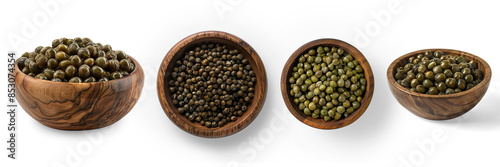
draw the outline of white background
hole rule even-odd
[[[18,127],[17,160],[7,159],[7,124],[8,116],[3,108],[0,121],[1,156],[0,166],[165,166],[169,165],[210,166],[295,166],[316,165],[363,166],[499,166],[500,144],[500,113],[497,106],[500,99],[500,69],[494,62],[499,61],[499,1],[433,1],[429,0],[331,1],[308,1],[304,3],[285,1],[202,0],[198,1],[120,1],[109,2],[97,1],[60,2],[53,0],[40,0],[41,3],[54,2],[57,7],[48,12],[36,1],[4,1],[0,4],[1,30],[0,61],[1,104],[4,109],[6,102],[6,56],[8,51],[16,51],[19,55],[40,45],[49,46],[53,39],[63,37],[90,37],[93,41],[112,45],[114,49],[123,50],[138,60],[145,71],[145,85],[139,101],[130,113],[120,121],[108,127],[91,131],[64,131],[52,129],[39,124],[19,107],[17,123]],[[235,135],[218,139],[205,139],[188,134],[173,124],[164,113],[157,98],[156,86],[157,70],[164,56],[174,44],[188,35],[204,30],[217,30],[229,32],[245,40],[256,50],[263,60],[268,75],[268,90],[266,102],[259,116],[245,129]],[[288,111],[283,102],[279,86],[282,67],[290,55],[301,45],[318,38],[334,38],[343,40],[354,45],[363,53],[370,63],[375,76],[375,92],[371,104],[363,116],[351,125],[337,130],[320,130],[312,128],[296,120]],[[391,61],[404,54],[425,48],[445,48],[456,49],[476,54],[489,62],[493,72],[491,84],[483,100],[472,110],[459,118],[447,121],[433,121],[421,119],[407,111],[397,102],[388,89],[386,71]],[[18,45],[9,40],[13,35],[23,39]],[[32,23],[35,31],[27,33],[22,29]]]

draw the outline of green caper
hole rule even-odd
[[[57,60],[53,58],[50,58],[47,62],[47,67],[51,69],[56,69],[58,65],[59,64]]]
[[[445,91],[445,94],[451,94],[455,93],[455,90],[451,88],[447,88]]]
[[[451,71],[455,73],[455,72],[459,72],[460,70],[459,66],[456,64],[452,64],[451,67]]]
[[[93,66],[94,64],[94,58],[88,58],[86,59],[85,59],[83,63],[89,66]]]
[[[113,59],[117,59],[117,56],[115,51],[109,51],[111,52],[107,52],[104,57],[107,57],[105,58],[110,60]]]
[[[440,73],[444,72],[443,71],[442,67],[440,66],[435,66],[433,69],[433,71],[435,74]]]
[[[444,70],[443,72],[447,78],[453,77],[453,72],[449,69]]]
[[[123,77],[122,73],[118,71],[114,71],[116,72],[111,73],[110,79],[115,80],[113,79],[118,79]]]
[[[425,73],[427,69],[423,64],[419,65],[418,64],[417,71],[419,73]]]
[[[410,84],[412,88],[415,88],[420,84],[418,80],[416,79],[412,79],[414,80],[411,80]]]
[[[97,65],[95,65],[91,68],[92,76],[98,77],[96,78],[101,78],[104,74],[105,73],[104,69]]]
[[[76,55],[77,54],[80,47],[79,46],[77,43],[73,43],[68,46],[69,52],[69,54],[74,55]]]
[[[60,39],[56,39],[52,41],[52,48],[56,48],[60,43],[61,45],[61,40]]]
[[[72,64],[71,61],[67,60],[62,60],[64,61],[60,61],[59,64],[59,68],[62,69],[67,69],[65,68]]]
[[[60,51],[56,53],[55,58],[56,60],[60,62],[60,61],[68,59],[69,57],[65,52],[61,51]]]
[[[437,88],[435,87],[430,87],[428,90],[429,94],[432,95],[437,95],[439,92]]]
[[[56,70],[53,75],[53,78],[57,78],[64,79],[65,77],[65,72],[61,70]]]
[[[119,65],[120,69],[124,71],[129,71],[132,67],[132,63],[127,59],[122,59],[121,61],[120,59]]]
[[[453,78],[458,79],[456,80],[460,79],[463,79],[464,78],[464,74],[460,72],[455,72],[453,76]]]
[[[450,66],[450,62],[447,60],[443,60],[442,62],[441,60],[440,67],[443,69],[448,69],[452,66]]]
[[[108,52],[112,50],[112,47],[108,44],[107,44],[103,46],[102,49],[104,52]]]
[[[46,78],[46,76],[42,73],[40,73],[36,75],[35,78],[44,80],[48,80],[48,78]]]
[[[434,69],[432,68],[436,67],[437,63],[436,65],[436,62],[430,62],[427,67],[429,68],[427,69]]]
[[[41,73],[41,69],[39,65],[33,61],[30,61],[29,64],[29,71],[32,73],[36,73],[37,75],[40,71]]]
[[[60,52],[58,51],[66,52],[64,53],[69,54],[69,50],[66,44],[59,44],[55,49],[55,51]]]
[[[461,90],[465,90],[467,85],[466,81],[463,79],[458,79],[457,82],[457,88]]]
[[[44,69],[43,73],[47,79],[50,79],[48,80],[52,79],[54,74],[54,70],[49,68],[45,68],[47,69]]]
[[[431,71],[426,71],[425,74],[424,73],[426,79],[432,79],[430,80],[435,79],[435,74]]]
[[[446,79],[446,77],[444,73],[438,73],[437,75],[436,73],[434,80],[437,82],[444,82]]]
[[[96,57],[98,50],[95,46],[91,45],[87,46],[87,48],[89,52],[91,58],[96,58]]]
[[[435,51],[433,55],[435,56],[433,57],[440,57],[444,55],[444,53],[443,52],[438,50],[439,51]]]
[[[96,82],[96,79],[93,77],[89,77],[87,78],[82,82],[88,83],[92,82]]]
[[[107,59],[104,57],[99,57],[95,60],[95,64],[100,67],[103,68],[107,68],[108,64],[108,59]]]
[[[118,60],[114,59],[110,60],[108,62],[108,69],[111,71],[116,71],[120,70],[120,64]]]
[[[462,69],[461,73],[464,75],[472,74],[471,73],[471,72],[470,68],[466,68]]]
[[[434,86],[434,84],[431,80],[427,79],[426,78],[422,84],[425,88],[429,89],[430,87]]]
[[[470,75],[466,75],[464,76],[464,80],[468,83],[472,83],[474,81],[474,77],[473,76],[469,74]]]
[[[26,57],[20,57],[18,61],[18,63],[19,69],[23,69],[25,66],[26,68],[25,63],[28,58]]]
[[[22,70],[23,73],[28,74],[30,73],[29,67],[24,67]]]
[[[417,73],[416,77],[415,77],[420,83],[424,81],[425,79],[425,75],[422,73]]]
[[[76,75],[77,69],[74,67],[76,66],[70,65],[66,67],[65,72],[67,78],[71,78]]]
[[[456,79],[452,78],[447,78],[445,82],[446,86],[450,88],[455,88],[457,85]]]
[[[99,50],[96,55],[96,58],[101,57],[105,57],[106,56],[106,52],[102,50]]]
[[[80,66],[78,70],[78,73],[80,77],[85,78],[89,77],[91,75],[91,71],[90,66],[86,65],[88,64],[84,64]]]
[[[79,56],[73,55],[74,56],[70,56],[69,60],[72,62],[70,63],[76,67],[78,67],[82,65],[82,60]]]
[[[47,61],[48,61],[47,57],[43,56],[39,57],[36,61],[36,64],[41,68],[43,68],[47,66]]]
[[[425,93],[426,90],[424,86],[423,85],[419,85],[416,87],[416,91],[420,93]]]
[[[55,58],[56,52],[53,48],[48,48],[45,52],[45,54],[44,55],[48,58]]]
[[[71,78],[68,82],[73,83],[81,83],[82,81],[83,80],[79,77],[75,77]]]

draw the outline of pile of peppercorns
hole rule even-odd
[[[248,106],[251,102],[254,96],[256,78],[248,59],[243,56],[237,49],[231,50],[224,45],[213,43],[206,43],[197,47],[193,50],[187,51],[184,56],[175,62],[175,66],[169,78],[169,91],[172,95],[173,103],[178,108],[178,112],[186,116],[190,121],[199,123],[204,126],[211,128],[220,127],[224,126],[228,122],[236,121],[238,117],[248,110]]]

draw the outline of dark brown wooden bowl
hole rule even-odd
[[[476,106],[485,94],[489,86],[492,74],[490,66],[484,60],[479,57],[469,53],[461,51],[448,49],[424,49],[424,50],[415,51],[404,55],[395,60],[389,67],[387,71],[387,76],[390,89],[394,96],[401,105],[414,114],[420,117],[432,120],[445,120],[455,118],[467,112]],[[446,95],[431,95],[412,92],[397,83],[394,77],[397,68],[405,65],[410,57],[415,56],[426,51],[436,51],[438,50],[444,52],[445,54],[456,55],[478,62],[478,68],[484,71],[484,79],[480,83],[469,90],[454,94]]]
[[[64,130],[85,130],[101,128],[112,124],[118,121],[122,118],[131,110],[138,100],[142,91],[144,80],[144,76],[142,68],[136,60],[130,57],[135,66],[135,70],[128,76],[120,79],[102,82],[80,83],[56,82],[38,79],[27,75],[21,72],[18,67],[16,60],[15,73],[16,74],[15,85],[16,89],[15,94],[17,99],[22,107],[29,115],[42,124],[52,128]]]
[[[348,125],[357,120],[365,111],[368,107],[371,101],[373,95],[374,87],[374,78],[371,67],[366,59],[360,51],[353,46],[347,43],[340,40],[334,39],[320,39],[309,42],[303,45],[294,52],[290,57],[286,63],[283,69],[281,77],[281,90],[284,101],[287,107],[291,113],[293,115],[300,121],[307,125],[320,129],[334,129],[343,127]],[[362,101],[361,102],[361,107],[352,113],[347,117],[337,121],[326,121],[323,119],[315,119],[310,116],[305,115],[298,107],[298,105],[293,102],[293,98],[290,94],[290,87],[288,80],[291,76],[293,71],[293,67],[297,64],[299,57],[305,53],[310,49],[318,47],[319,46],[324,46],[341,48],[351,55],[357,60],[364,70],[365,77],[367,82],[366,90]]]
[[[163,109],[166,114],[178,127],[191,134],[202,137],[211,138],[223,137],[231,135],[238,132],[247,126],[256,118],[264,104],[267,90],[267,79],[264,66],[256,51],[247,43],[238,37],[225,32],[215,31],[205,31],[203,32],[195,33],[181,40],[167,53],[162,62],[158,73],[157,84],[158,97]],[[210,128],[203,126],[199,123],[190,121],[183,115],[179,113],[177,107],[173,104],[171,95],[169,91],[169,87],[168,82],[171,77],[171,73],[174,67],[175,61],[183,56],[187,50],[191,50],[205,42],[212,42],[224,44],[230,49],[236,49],[248,59],[251,66],[256,75],[256,80],[254,97],[246,112],[234,122],[229,122],[222,127]]]

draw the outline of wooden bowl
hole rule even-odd
[[[163,109],[166,114],[178,127],[191,134],[202,137],[211,138],[215,138],[228,136],[238,132],[250,124],[258,115],[264,103],[267,90],[267,79],[264,66],[256,51],[247,43],[238,37],[228,33],[216,31],[205,31],[203,32],[195,33],[181,40],[167,53],[162,62],[158,73],[157,84],[158,97]],[[183,56],[186,51],[193,49],[205,42],[212,42],[226,45],[230,49],[236,49],[248,59],[251,66],[256,75],[256,80],[254,97],[246,112],[234,122],[229,122],[222,127],[210,128],[203,126],[199,123],[189,121],[187,117],[179,113],[177,107],[173,104],[171,95],[169,91],[169,87],[168,82],[171,77],[171,73],[174,67],[175,61]]]
[[[80,83],[56,82],[38,79],[27,75],[21,72],[16,61],[15,74],[16,74],[15,85],[16,89],[15,94],[17,99],[22,107],[29,115],[42,124],[52,128],[64,130],[85,130],[101,128],[112,124],[124,117],[133,107],[136,103],[141,94],[144,80],[144,76],[142,68],[135,59],[130,58],[135,66],[135,70],[128,76],[120,79],[102,82]]]
[[[489,65],[484,60],[479,57],[469,53],[461,51],[448,49],[425,49],[423,50],[415,51],[404,55],[395,60],[389,67],[387,71],[387,76],[390,89],[394,96],[401,105],[414,114],[420,117],[433,120],[445,120],[455,118],[467,112],[477,105],[486,92],[490,83],[492,73]],[[446,95],[431,95],[412,92],[397,83],[394,77],[397,68],[406,64],[411,56],[415,56],[426,51],[436,51],[438,50],[444,52],[445,54],[456,55],[478,62],[478,68],[484,71],[484,79],[480,83],[469,90],[454,94]]]
[[[370,65],[362,53],[353,46],[340,40],[334,39],[318,39],[305,44],[299,48],[290,56],[283,69],[281,77],[281,90],[284,101],[291,114],[295,116],[300,121],[309,126],[320,129],[337,129],[348,125],[355,121],[365,112],[371,101],[374,89],[374,77]],[[319,46],[324,46],[340,48],[353,56],[357,60],[364,70],[364,74],[367,81],[366,90],[362,101],[361,102],[361,107],[352,113],[347,117],[337,121],[326,121],[323,119],[315,119],[310,116],[305,115],[293,101],[293,97],[289,94],[290,90],[290,86],[288,80],[291,76],[293,71],[293,67],[297,64],[298,58],[309,50]]]

